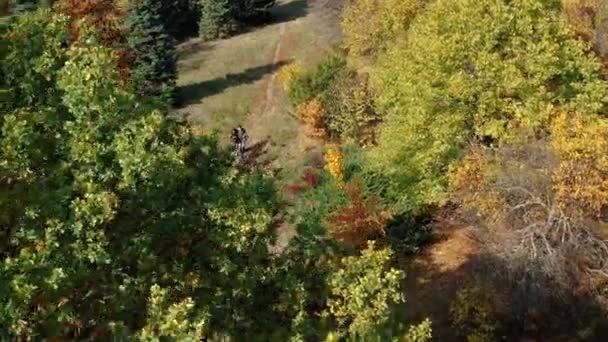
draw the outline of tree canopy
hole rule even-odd
[[[377,90],[378,107],[387,114],[378,147],[370,154],[375,168],[390,179],[390,193],[402,207],[415,207],[422,204],[439,203],[445,199],[446,172],[461,155],[465,146],[473,137],[487,137],[501,141],[509,140],[518,127],[526,127],[539,131],[545,130],[557,107],[567,111],[575,110],[590,114],[599,112],[606,103],[606,83],[600,79],[600,65],[594,57],[589,56],[584,45],[573,38],[560,18],[560,1],[541,2],[521,0],[514,1],[490,0],[477,1],[467,0],[448,1],[438,0],[432,2],[413,22],[409,31],[380,56],[373,69],[372,80]]]
[[[323,243],[311,229],[290,244],[284,253],[277,256],[268,251],[274,237],[275,217],[281,203],[273,180],[258,172],[242,173],[232,167],[229,153],[220,147],[214,136],[194,136],[189,128],[168,118],[164,100],[140,90],[138,82],[124,82],[120,72],[121,50],[110,44],[95,26],[82,22],[76,36],[70,34],[71,18],[50,10],[40,10],[18,17],[2,35],[0,93],[3,97],[0,120],[0,209],[0,332],[22,339],[60,337],[78,339],[191,340],[227,336],[257,340],[290,340],[322,339],[331,331],[354,336],[378,332],[399,292],[398,273],[388,265],[389,250],[370,248],[359,263],[347,258],[341,263],[330,243]],[[361,285],[353,290],[350,279],[359,276]],[[428,324],[420,328],[423,342],[429,333]],[[347,317],[360,315],[355,325]],[[372,294],[381,296],[371,302],[366,299]],[[386,279],[377,284],[375,277]],[[144,72],[142,79],[151,80]]]

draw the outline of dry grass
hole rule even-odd
[[[265,28],[260,30],[242,35],[226,40],[209,43],[203,43],[197,39],[189,41],[182,45],[179,50],[180,56],[178,85],[181,89],[185,107],[178,111],[178,115],[185,116],[192,122],[205,125],[209,130],[216,129],[224,129],[242,121],[252,105],[259,87],[270,68],[268,60],[278,39],[277,34],[270,28]]]
[[[194,39],[179,46],[179,77],[178,82],[182,95],[183,106],[174,113],[203,128],[203,132],[218,130],[226,136],[230,128],[241,122],[248,130],[253,144],[270,136],[270,141],[267,158],[275,160],[274,166],[284,166],[299,158],[302,150],[314,146],[315,142],[301,134],[300,125],[294,117],[283,90],[273,76],[280,66],[295,60],[301,60],[305,66],[313,64],[329,49],[341,40],[336,5],[340,0],[282,0],[273,11],[277,22],[228,39],[207,43]]]

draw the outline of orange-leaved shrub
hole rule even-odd
[[[299,105],[296,109],[296,115],[305,125],[306,132],[309,137],[322,138],[326,137],[325,124],[324,126],[325,113],[325,109],[320,99],[315,97],[314,99]]]

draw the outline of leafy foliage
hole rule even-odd
[[[561,193],[572,180],[570,173],[570,160],[558,158],[547,141],[526,135],[520,142],[506,145],[495,151],[473,150],[470,157],[461,162],[460,171],[455,172],[454,197],[463,207],[472,211],[477,235],[486,250],[504,266],[499,270],[502,284],[509,284],[508,295],[512,303],[513,317],[525,317],[532,312],[543,315],[546,324],[555,314],[551,308],[553,304],[572,311],[568,315],[583,315],[583,306],[577,305],[572,289],[582,284],[588,284],[576,294],[595,297],[598,289],[603,286],[597,277],[608,264],[607,244],[599,234],[600,223],[594,217],[595,211],[588,200],[596,198],[585,196],[585,189],[589,189],[582,179],[577,182],[580,187],[573,196]],[[589,173],[590,183],[596,182],[594,164],[580,164],[583,175]],[[602,301],[601,295],[597,300]]]
[[[324,155],[325,165],[326,170],[330,173],[339,184],[344,182],[344,156],[341,150],[338,146],[332,145],[327,150]]]
[[[201,37],[206,40],[209,40],[217,38],[223,38],[234,32],[239,28],[233,15],[230,0],[208,0],[201,3],[201,17],[199,25],[199,33]]]
[[[167,104],[156,96],[157,84],[175,79],[160,72],[170,71],[170,48],[162,54],[155,49],[170,41],[159,15],[159,3],[148,0],[138,2],[130,14],[129,42],[135,53],[134,84],[123,81],[120,68],[122,40],[105,39],[103,27],[95,27],[92,9],[106,4],[92,1],[80,7],[73,2],[59,13],[43,10],[20,16],[2,36],[0,86],[1,105],[0,130],[0,327],[14,333],[14,339],[127,340],[165,340],[196,341],[208,338],[231,338],[237,340],[318,340],[334,329],[358,335],[369,335],[390,320],[391,303],[400,301],[399,271],[385,269],[391,252],[375,250],[373,244],[360,256],[349,256],[336,263],[341,251],[326,235],[325,219],[334,209],[346,206],[348,199],[336,180],[319,164],[301,174],[308,188],[298,196],[295,205],[298,234],[280,256],[271,254],[268,247],[274,240],[274,222],[280,205],[273,181],[258,173],[243,174],[230,166],[230,157],[212,136],[194,136],[189,129],[167,118]],[[427,323],[408,332],[422,341],[431,333]],[[93,21],[78,26],[78,35],[69,35],[79,17]],[[318,318],[324,311],[329,317]]]
[[[606,84],[601,80],[597,61],[586,54],[582,45],[573,38],[560,20],[560,6],[558,1],[535,2],[524,0],[509,1],[495,0],[475,1],[471,0],[439,1],[431,3],[415,20],[404,38],[399,40],[379,57],[372,74],[378,112],[387,112],[386,121],[377,147],[370,155],[377,172],[389,178],[388,196],[396,199],[398,208],[413,208],[429,203],[443,203],[446,198],[446,172],[461,155],[464,147],[475,136],[486,136],[502,141],[508,141],[517,127],[523,126],[541,130],[547,126],[556,106],[561,105],[567,110],[576,110],[587,113],[597,113],[606,103]]]
[[[557,199],[565,206],[570,206],[574,203],[580,203],[581,215],[586,215],[599,217],[602,211],[608,204],[608,175],[606,171],[608,167],[608,159],[605,154],[608,149],[608,122],[602,118],[594,116],[586,116],[579,113],[570,115],[562,114],[556,117],[551,126],[551,145],[557,154],[560,161],[558,169],[554,172],[553,181]]]
[[[604,75],[606,75],[606,59],[608,51],[608,16],[606,11],[608,10],[608,3],[604,0],[562,0],[562,4],[563,12],[566,18],[569,27],[578,38],[590,44],[594,51],[604,60]]]
[[[391,251],[387,249],[377,250],[373,242],[369,242],[367,248],[362,253],[360,257],[344,257],[341,262],[342,266],[330,278],[331,293],[332,295],[328,303],[329,310],[336,318],[340,326],[347,327],[348,334],[361,338],[372,335],[378,327],[385,323],[390,304],[402,302],[404,300],[399,290],[399,282],[403,275],[400,271],[393,269],[387,269],[386,265],[390,259]]]
[[[326,120],[325,118],[327,129],[331,136],[339,137],[345,139],[352,139],[357,143],[366,146],[370,146],[375,143],[376,129],[381,120],[381,116],[376,112],[373,106],[373,97],[370,89],[368,85],[368,77],[364,74],[358,74],[350,70],[344,70],[337,75],[323,100],[327,109]]]
[[[455,328],[465,334],[468,342],[487,342],[494,341],[497,328],[497,324],[493,322],[495,313],[492,305],[491,298],[489,298],[488,293],[479,287],[472,287],[460,290],[450,308],[453,324]]]
[[[361,194],[360,184],[355,183],[350,183],[346,185],[345,191],[349,202],[346,206],[339,208],[330,214],[327,219],[331,236],[335,239],[352,247],[359,248],[363,248],[367,242],[384,234],[384,228],[389,215],[379,207],[377,197],[363,198]]]
[[[596,14],[598,2],[597,0],[563,0],[562,3],[563,11],[571,28],[577,36],[586,41],[593,42],[595,38],[594,29],[594,17]]]
[[[301,63],[298,60],[297,62],[293,62],[286,65],[281,68],[277,74],[277,78],[284,90],[289,90],[292,86],[296,78],[304,72],[304,69]]]
[[[148,307],[148,317],[147,324],[139,333],[138,340],[145,341],[155,341],[159,339],[166,338],[182,341],[199,341],[204,337],[203,332],[205,325],[206,317],[202,317],[197,321],[191,322],[189,317],[194,306],[191,298],[187,298],[179,303],[169,304],[167,296],[168,291],[159,287],[158,285],[153,285],[150,291],[150,295]]]
[[[399,34],[407,30],[412,20],[421,9],[424,1],[422,0],[354,0],[345,8],[341,24],[344,37],[344,45],[348,48],[351,55],[358,56],[378,53],[384,45],[391,41]]]
[[[69,18],[70,26],[70,44],[80,40],[82,34],[96,39],[102,44],[113,49],[118,58],[117,62],[121,81],[125,84],[131,77],[132,60],[127,43],[127,35],[125,31],[124,22],[125,10],[126,6],[122,6],[118,1],[106,0],[61,0],[56,7],[59,12],[64,14]]]
[[[137,96],[121,86],[115,68],[116,61],[110,49],[82,41],[66,51],[60,49],[62,37],[67,37],[67,19],[59,16],[45,24],[49,13],[41,12],[33,16],[24,16],[8,35],[8,54],[3,62],[27,53],[32,57],[14,61],[12,73],[3,73],[2,86],[23,94],[2,117],[2,159],[1,178],[4,189],[1,201],[3,226],[12,228],[5,232],[1,269],[2,325],[21,335],[56,336],[61,330],[85,338],[96,331],[104,337],[120,325],[130,328],[143,325],[144,316],[132,314],[143,311],[150,287],[156,283],[170,289],[172,298],[193,297],[198,312],[210,312],[213,331],[235,331],[231,322],[239,321],[244,324],[254,314],[239,314],[232,310],[249,310],[257,305],[244,298],[263,299],[250,292],[223,294],[216,291],[229,289],[228,284],[244,289],[264,278],[266,247],[270,237],[267,228],[275,210],[272,186],[259,177],[245,178],[232,175],[222,162],[223,158],[212,139],[197,139],[172,122],[164,120],[154,101],[139,102]],[[34,97],[35,86],[48,86],[47,90]],[[27,34],[39,34],[27,46],[22,40],[31,38]],[[251,264],[243,274],[239,259]],[[212,256],[205,252],[210,245],[217,245]],[[21,77],[20,72],[31,63],[31,71]],[[57,43],[57,49],[40,49]],[[241,303],[236,306],[229,297]]]
[[[43,10],[20,17],[3,36],[2,45],[2,86],[8,94],[7,101],[0,102],[4,114],[15,108],[36,106],[58,105],[60,93],[54,85],[57,80],[57,73],[66,57],[63,47],[68,42],[68,18],[64,16],[52,16],[48,10]]]
[[[304,123],[307,135],[311,137],[322,138],[326,137],[325,124],[324,126],[325,110],[320,98],[315,98],[307,102],[300,104],[296,109],[296,117]]]
[[[326,220],[329,214],[333,212],[339,208],[348,204],[348,199],[346,195],[334,178],[326,171],[324,170],[318,173],[319,180],[317,186],[310,188],[303,188],[304,191],[300,191],[294,204],[290,211],[292,221],[296,227],[304,228],[318,236],[323,236],[327,233]]]
[[[289,89],[288,96],[293,106],[297,106],[313,99],[316,97],[323,97],[324,93],[329,89],[332,80],[336,77],[338,73],[346,67],[346,62],[344,58],[335,54],[328,54],[312,69],[298,75],[292,83]]]
[[[122,23],[124,14],[124,10],[118,5],[116,1],[108,0],[87,0],[83,1],[75,0],[59,0],[57,8],[60,12],[66,15],[70,18],[70,32],[72,42],[80,40],[81,27],[85,29],[92,27],[95,28],[95,32],[99,35],[102,43],[117,48],[124,43],[126,36],[123,31]]]
[[[604,0],[598,0],[597,12],[595,14],[596,40],[595,38],[596,49],[599,56],[605,60],[608,54],[608,15],[606,14],[608,10],[608,3]]]
[[[429,224],[431,214],[424,211],[420,213],[406,212],[395,215],[387,222],[385,229],[386,233],[386,237],[392,248],[396,253],[408,255],[418,253],[423,245],[431,240],[431,229]]]

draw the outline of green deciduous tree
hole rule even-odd
[[[390,312],[390,305],[405,301],[399,289],[399,284],[403,276],[401,272],[392,268],[387,268],[392,253],[391,249],[377,249],[374,242],[370,241],[367,247],[360,256],[346,257],[341,260],[340,264],[330,276],[330,297],[328,303],[329,310],[337,321],[340,328],[338,332],[353,341],[381,341],[398,337],[387,334]],[[412,326],[403,337],[404,341],[421,342],[430,340],[430,322],[426,321],[418,326]]]
[[[195,138],[182,128],[164,118],[157,100],[142,98],[120,86],[113,53],[110,49],[98,46],[86,35],[69,50],[42,49],[60,43],[66,28],[66,18],[53,16],[47,23],[49,12],[23,17],[7,36],[8,46],[2,62],[14,62],[11,72],[3,72],[2,87],[23,95],[3,109],[1,138],[2,144],[0,178],[3,189],[1,197],[3,240],[0,270],[2,301],[1,325],[18,334],[47,337],[79,331],[83,337],[110,333],[117,325],[131,329],[143,325],[147,297],[153,284],[158,284],[169,291],[171,298],[196,298],[196,312],[211,312],[213,330],[224,331],[254,325],[256,302],[266,297],[257,294],[268,271],[267,245],[271,235],[268,229],[274,210],[272,185],[260,177],[246,178],[232,174],[222,161],[224,157],[212,139]],[[38,26],[40,37],[29,37]],[[31,58],[19,58],[21,53]]]
[[[347,139],[352,139],[358,144],[372,146],[375,142],[375,128],[381,121],[381,116],[374,111],[372,94],[368,86],[368,77],[364,74],[358,74],[350,70],[344,70],[333,80],[329,90],[323,100],[327,109],[326,120],[326,126],[331,136]]]

